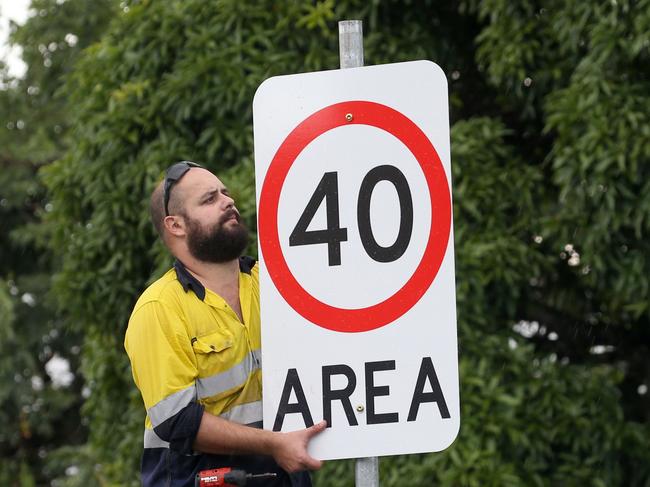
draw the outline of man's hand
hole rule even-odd
[[[272,449],[272,455],[278,464],[287,472],[295,472],[305,470],[316,470],[322,467],[323,462],[310,456],[307,451],[308,444],[312,437],[323,431],[327,426],[327,422],[324,420],[308,428],[288,433],[275,433]]]
[[[216,454],[262,454],[272,456],[279,465],[287,472],[295,472],[305,470],[316,470],[322,466],[322,462],[310,456],[307,451],[308,444],[312,437],[321,432],[327,427],[327,421],[322,421],[308,428],[288,433],[275,432],[246,426],[204,412],[193,446],[195,451]]]

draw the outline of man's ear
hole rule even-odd
[[[167,232],[171,235],[178,237],[182,237],[186,235],[185,223],[184,219],[176,214],[171,216],[166,216],[163,222]]]

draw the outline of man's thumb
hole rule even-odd
[[[309,428],[308,427],[309,437],[311,437],[323,431],[327,427],[327,423],[324,419],[318,423],[315,424]]]

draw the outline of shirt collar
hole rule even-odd
[[[174,267],[178,279],[186,293],[191,289],[200,300],[203,301],[206,293],[205,288],[186,268],[180,260],[176,260],[174,263]]]
[[[201,284],[199,280],[190,273],[181,261],[177,259],[174,263],[174,267],[177,277],[185,292],[187,292],[191,289],[202,302],[205,298],[206,292],[205,287]],[[239,265],[240,271],[249,275],[256,262],[254,258],[247,256],[243,256],[239,258]]]

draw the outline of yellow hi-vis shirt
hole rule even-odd
[[[262,418],[261,353],[258,267],[251,258],[240,258],[239,293],[243,323],[220,295],[204,288],[179,261],[162,277],[147,288],[137,302],[128,324],[125,340],[125,347],[131,362],[133,378],[142,395],[146,411],[144,448],[169,448],[169,441],[174,441],[170,429],[179,428],[177,419],[188,406],[200,405],[209,413],[243,424],[261,427]],[[198,416],[194,415],[190,422],[196,423]]]

